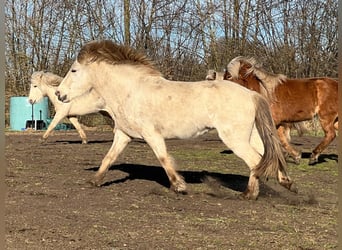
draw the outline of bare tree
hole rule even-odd
[[[130,45],[130,39],[131,41],[130,34],[130,0],[124,0],[124,35],[125,33],[124,37],[125,37],[124,41],[126,45]]]
[[[222,70],[233,57],[240,55],[256,57],[267,69],[277,73],[282,73],[292,77],[326,76],[337,77],[337,1],[329,0],[277,1],[255,0],[207,0],[185,0],[175,1],[163,0],[139,1],[89,0],[67,1],[39,0],[26,1],[16,0],[5,0],[6,33],[5,41],[6,67],[6,96],[27,95],[29,78],[34,70],[48,70],[60,75],[64,75],[75,58],[77,52],[84,43],[96,39],[110,39],[116,42],[129,45],[143,52],[154,61],[165,77],[177,80],[195,80],[204,79],[207,68]],[[6,100],[6,110],[8,110],[8,100]]]

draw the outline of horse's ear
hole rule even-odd
[[[33,72],[33,73],[31,77],[41,79],[44,73],[43,71],[37,71]]]
[[[48,71],[46,70],[42,71],[41,70],[40,79],[42,79],[44,75],[48,73]]]
[[[216,71],[212,70],[209,70],[206,77],[206,80],[215,80],[216,78]]]

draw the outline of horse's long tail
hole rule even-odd
[[[259,177],[263,176],[268,177],[275,177],[279,180],[278,170],[282,173],[287,177],[285,167],[286,169],[286,163],[285,159],[273,120],[268,102],[265,98],[258,94],[254,94],[254,100],[256,107],[256,111],[255,124],[264,146],[264,153],[260,161],[254,170],[255,174]]]

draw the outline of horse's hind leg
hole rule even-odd
[[[113,143],[110,149],[102,161],[101,165],[96,174],[95,175],[94,179],[90,181],[93,185],[97,186],[101,186],[104,177],[109,168],[115,161],[119,155],[131,140],[132,139],[120,130],[115,130]]]
[[[245,144],[244,146],[238,147],[230,148],[234,153],[235,154],[242,159],[243,159],[250,169],[250,174],[247,187],[245,191],[242,193],[242,197],[246,199],[250,199],[254,200],[257,199],[259,192],[259,176],[256,176],[254,170],[255,166],[257,165],[261,158],[261,155],[256,152],[249,144]]]
[[[224,133],[219,132],[219,135],[222,140],[227,146],[227,147],[233,151],[235,155],[244,160],[250,169],[250,174],[248,184],[246,190],[242,194],[242,198],[246,199],[250,199],[254,200],[257,199],[259,192],[259,177],[255,175],[254,169],[261,160],[261,153],[259,153],[263,151],[263,148],[256,148],[256,142],[254,148],[249,142],[249,138],[246,136],[239,136],[235,134],[235,136]],[[260,147],[260,142],[259,145]]]
[[[283,168],[282,168],[278,170],[278,175],[277,177],[279,184],[291,191],[291,192],[298,193],[298,189],[294,182],[291,179],[287,174],[285,169]]]
[[[79,123],[77,118],[75,117],[69,117],[69,119],[70,121],[78,132],[82,140],[82,144],[86,144],[88,141],[87,142],[87,137],[83,129],[82,128],[81,124]]]
[[[186,184],[183,178],[179,175],[175,169],[175,164],[173,159],[167,152],[167,151],[164,139],[158,134],[156,134],[152,136],[144,137],[145,141],[149,144],[155,154],[165,171],[167,175],[171,185],[171,188],[176,192],[181,193],[185,193],[186,191]]]
[[[289,144],[288,139],[286,133],[288,133],[290,129],[290,127],[287,123],[286,125],[279,125],[279,127],[277,129],[279,139],[286,152],[294,159],[296,164],[299,164],[300,162],[301,157],[301,153],[296,150]]]

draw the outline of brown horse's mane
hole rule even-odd
[[[265,89],[267,93],[272,96],[275,88],[280,84],[282,84],[287,78],[288,77],[282,74],[275,74],[265,71],[262,67],[253,57],[248,58],[246,57],[240,56],[233,59],[232,62],[237,61],[239,62],[239,69],[234,69],[238,71],[243,65],[243,64],[248,65],[248,69],[246,73],[247,75],[252,73],[256,76],[260,83],[260,86]],[[238,76],[238,72],[230,72],[234,77]]]
[[[95,62],[100,62],[102,61],[113,65],[126,64],[140,66],[144,66],[144,68],[148,69],[148,73],[155,75],[162,75],[156,68],[153,62],[148,58],[144,54],[140,53],[132,48],[127,46],[116,44],[109,40],[103,40],[101,41],[93,41],[86,44],[82,47],[78,55],[77,59],[79,63],[83,64],[87,64]]]

